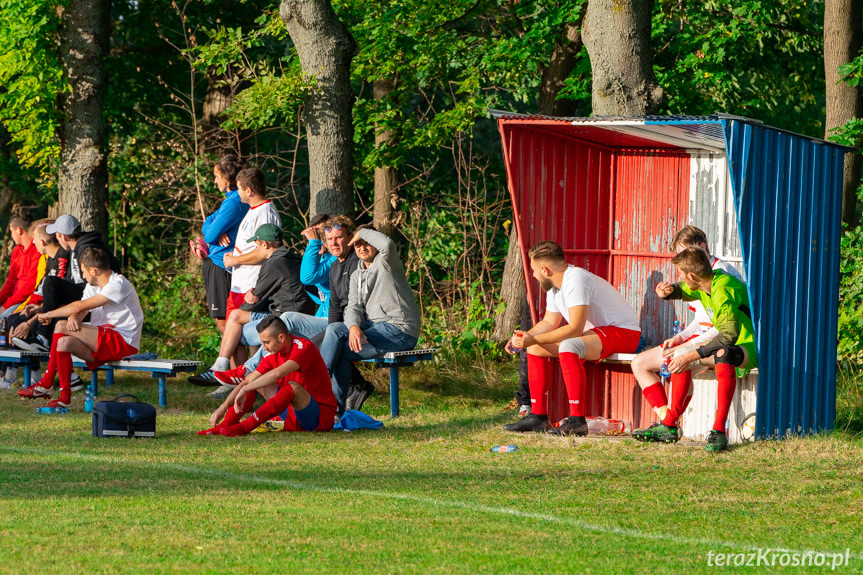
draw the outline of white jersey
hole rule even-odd
[[[144,316],[135,288],[123,275],[112,272],[108,282],[104,287],[86,285],[81,299],[85,300],[96,295],[101,295],[110,300],[100,307],[90,310],[90,325],[98,326],[110,324],[128,344],[139,350]]]
[[[244,217],[239,226],[232,255],[237,256],[248,254],[256,249],[256,244],[251,240],[260,226],[269,223],[277,225],[281,229],[281,220],[272,202],[268,200],[262,203],[250,208]],[[242,265],[232,268],[231,291],[237,293],[245,293],[254,288],[260,269],[260,264],[253,265]]]
[[[546,311],[560,313],[565,321],[569,321],[569,307],[589,305],[585,331],[597,327],[610,326],[640,331],[638,317],[633,308],[619,292],[605,280],[582,268],[570,265],[564,273],[561,289],[553,288],[547,292]]]
[[[693,343],[699,343],[712,340],[718,333],[700,301],[690,301],[688,305],[689,310],[694,313],[693,319],[680,334],[684,341],[693,339]],[[735,277],[742,282],[744,281],[741,275],[733,265],[723,260],[711,256],[712,262],[711,266],[713,270],[717,269]]]

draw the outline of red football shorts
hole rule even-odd
[[[105,363],[112,361],[120,360],[128,356],[136,354],[138,350],[127,343],[117,331],[115,331],[111,325],[99,325],[98,330],[97,348],[92,354],[95,360],[86,362],[88,369],[93,370]]]
[[[228,295],[226,306],[225,319],[228,319],[231,313],[234,309],[238,309],[242,306],[245,301],[245,294],[231,291]]]
[[[641,332],[637,330],[633,330],[611,326],[603,326],[601,327],[594,327],[589,331],[593,331],[600,338],[602,345],[601,360],[615,353],[634,353],[638,347],[640,339]]]

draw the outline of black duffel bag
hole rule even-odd
[[[155,437],[156,427],[156,408],[151,404],[140,402],[136,396],[129,394],[122,394],[109,401],[101,401],[96,404],[93,411],[92,428],[93,437]],[[131,398],[136,401],[118,401],[123,398]]]

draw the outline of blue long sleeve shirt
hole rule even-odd
[[[303,255],[300,270],[300,280],[304,285],[317,287],[318,292],[317,297],[313,294],[309,294],[320,304],[315,317],[328,317],[330,288],[329,277],[330,267],[336,258],[326,251],[322,256],[320,252],[323,243],[317,239],[311,239],[308,244]]]
[[[226,270],[223,259],[225,253],[230,253],[233,249],[239,225],[249,208],[247,204],[242,203],[237,190],[229,190],[217,210],[208,216],[203,223],[202,230],[204,240],[209,246],[209,258],[218,266]],[[222,234],[227,234],[230,239],[230,244],[224,247],[219,245],[219,239]]]

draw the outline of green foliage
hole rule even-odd
[[[863,307],[863,242],[863,227],[859,226],[854,229],[844,232],[842,239],[842,256],[840,260],[840,300],[838,329],[839,341],[838,352],[840,360],[863,364],[863,315],[860,311]]]
[[[659,83],[667,93],[663,112],[686,114],[706,114],[721,112],[753,117],[772,125],[819,137],[823,136],[824,87],[822,37],[824,3],[807,0],[708,0],[704,2],[679,2],[675,0],[657,0],[654,12],[652,36],[655,50],[654,66]]]
[[[56,48],[56,35],[59,24],[57,13],[60,3],[56,0],[0,0],[0,121],[9,133],[16,153],[22,166],[36,169],[41,178],[53,181],[53,170],[59,157],[59,143],[56,137],[58,122],[57,98],[66,88]]]

